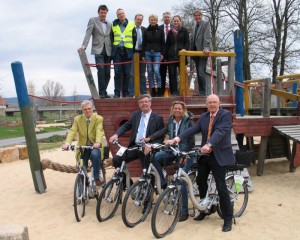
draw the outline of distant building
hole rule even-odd
[[[8,106],[7,102],[1,97],[0,98],[0,116],[5,116],[5,110]]]

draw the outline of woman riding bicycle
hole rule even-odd
[[[91,159],[93,167],[94,178],[97,186],[101,186],[102,182],[100,178],[99,173],[101,162],[101,154],[100,149],[102,140],[104,135],[103,124],[103,117],[93,112],[93,107],[92,103],[88,100],[84,100],[81,104],[83,114],[75,117],[74,122],[69,132],[65,143],[62,148],[66,151],[68,147],[72,142],[77,132],[79,136],[77,145],[81,146],[86,145],[92,145],[94,149],[86,149],[83,154],[82,158],[86,167],[87,167],[89,158]]]
[[[146,142],[154,140],[168,134],[170,139],[174,139],[177,135],[193,125],[193,114],[187,111],[185,103],[180,101],[173,101],[171,108],[171,114],[169,118],[166,126],[161,130],[156,132],[149,137],[144,139]],[[162,188],[166,188],[167,184],[163,175],[162,166],[170,165],[176,158],[172,150],[167,150],[159,152],[154,155],[153,164],[158,171],[161,179]],[[182,182],[182,197],[183,195],[182,213],[181,217],[178,221],[183,221],[187,220],[188,216],[188,197],[187,190],[185,182]],[[195,146],[195,135],[179,143],[179,151],[188,151]],[[185,172],[188,172],[193,161],[191,157],[185,164],[184,169]]]

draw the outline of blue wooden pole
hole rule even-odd
[[[234,32],[234,41],[236,57],[235,72],[235,78],[237,82],[243,83],[244,81],[243,76],[243,38],[242,33],[239,29]],[[240,116],[244,116],[244,91],[242,87],[236,86],[235,92],[236,106],[236,113],[242,115]]]
[[[14,78],[18,100],[18,102],[21,114],[24,132],[29,157],[29,161],[33,180],[35,189],[39,193],[45,193],[46,185],[41,165],[39,150],[33,122],[33,120],[28,93],[24,75],[22,63],[17,61],[11,63],[11,66]]]
[[[245,82],[244,81],[243,76],[243,38],[242,33],[239,29],[234,32],[234,43],[236,56],[235,73],[235,80],[241,83]],[[244,90],[242,87],[236,86],[235,89],[236,112],[236,113],[242,115],[240,116],[244,116]],[[237,134],[236,137],[239,147],[242,151],[243,145],[243,141],[244,135],[242,134]]]

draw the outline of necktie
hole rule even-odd
[[[194,50],[196,50],[195,41],[196,43],[196,37],[199,27],[199,25],[201,24],[197,23],[195,29],[194,36],[194,40],[193,44],[194,46]]]
[[[207,138],[207,142],[208,142],[211,136],[212,128],[212,127],[214,120],[215,116],[213,115],[211,115],[209,124]]]
[[[166,32],[165,30],[166,34],[166,39],[169,31],[169,26],[167,24],[165,28],[166,28]]]
[[[137,137],[136,139],[136,143],[140,143],[142,138],[144,138],[145,124],[145,117],[146,115],[142,113],[139,126],[138,131]]]
[[[141,31],[140,27],[136,27],[137,37],[137,48],[136,49],[140,50],[142,46],[142,40]]]
[[[86,120],[87,132],[87,138],[86,145],[90,145],[91,143],[91,142],[88,135],[89,129],[88,129],[90,124],[90,120]]]

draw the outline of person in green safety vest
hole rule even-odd
[[[112,26],[112,38],[113,42],[112,51],[112,56],[114,64],[114,74],[115,72],[114,81],[115,88],[114,91],[114,98],[120,98],[122,92],[122,97],[129,97],[129,87],[130,75],[131,63],[133,55],[133,49],[132,32],[135,26],[134,22],[128,20],[125,15],[125,11],[122,9],[118,9],[116,13],[118,18],[114,20]],[[123,62],[125,64],[119,64]]]

